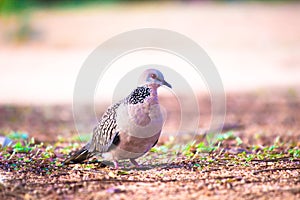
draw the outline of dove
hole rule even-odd
[[[159,102],[157,91],[160,86],[172,87],[164,78],[163,74],[158,69],[147,69],[140,75],[140,85],[135,89],[125,98],[112,105],[106,110],[93,130],[93,134],[91,140],[79,150],[69,156],[64,162],[65,164],[76,163],[80,163],[94,156],[101,155],[104,160],[113,161],[115,169],[119,168],[118,160],[125,160],[129,159],[131,163],[137,167],[140,167],[136,160],[136,159],[147,153],[150,149],[156,145],[160,137],[164,121]]]

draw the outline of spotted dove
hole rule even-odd
[[[93,134],[92,138],[83,148],[71,155],[65,160],[64,164],[73,163],[79,163],[95,155],[101,155],[106,160],[113,161],[115,168],[118,169],[118,160],[122,160],[129,159],[134,166],[139,166],[135,159],[142,156],[150,150],[157,143],[160,136],[163,124],[163,119],[159,104],[157,92],[158,87],[164,85],[171,88],[171,85],[165,81],[162,73],[155,69],[147,69],[140,77],[142,84],[131,92],[127,97],[109,107],[103,115],[98,124],[93,130]]]

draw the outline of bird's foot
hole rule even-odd
[[[138,168],[140,167],[140,166],[135,159],[131,158],[133,159],[130,159],[130,162]]]
[[[114,167],[115,169],[119,169],[119,165],[117,161],[115,160],[113,161]]]

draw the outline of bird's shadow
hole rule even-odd
[[[179,165],[167,163],[161,163],[144,165],[136,166],[129,166],[131,165],[124,162],[122,164],[119,169],[115,169],[114,166],[113,162],[107,161],[91,160],[93,161],[89,161],[81,163],[82,164],[91,164],[98,165],[99,169],[100,168],[110,167],[110,169],[115,170],[132,171],[130,170],[144,171],[151,170],[156,168],[163,169],[168,169],[180,168],[184,167]],[[67,165],[69,165],[76,164],[80,164],[78,163],[71,163]]]

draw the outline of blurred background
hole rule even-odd
[[[99,45],[113,36],[128,31],[140,28],[159,28],[168,29],[183,34],[198,43],[207,53],[215,64],[223,81],[225,91],[228,96],[228,115],[227,119],[233,123],[245,123],[249,118],[238,118],[235,112],[231,117],[230,113],[238,104],[240,109],[249,109],[249,103],[243,103],[247,100],[253,103],[253,98],[261,95],[269,100],[276,99],[274,93],[282,93],[289,98],[297,98],[299,93],[300,77],[300,5],[298,1],[279,0],[251,1],[163,1],[63,0],[0,0],[0,100],[1,106],[0,115],[0,126],[2,131],[19,130],[31,131],[33,135],[42,132],[49,132],[55,135],[66,134],[72,134],[65,124],[59,123],[61,127],[57,128],[57,123],[63,121],[72,123],[72,111],[71,107],[73,90],[77,75],[83,63],[90,53]],[[41,111],[35,106],[52,106],[51,109]],[[239,94],[245,94],[236,105]],[[267,123],[274,123],[273,119],[268,118]],[[283,121],[289,116],[284,116],[279,119]],[[61,110],[61,105],[69,105],[65,107]],[[285,107],[279,112],[286,112]],[[38,136],[43,140],[47,137]],[[258,111],[265,112],[258,107]],[[206,96],[203,101],[207,100]]]

